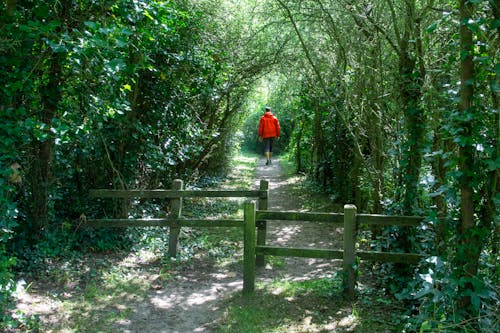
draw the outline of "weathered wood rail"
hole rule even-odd
[[[407,216],[394,216],[357,214],[355,205],[344,205],[344,213],[319,213],[285,212],[257,210],[254,202],[244,202],[244,270],[243,293],[248,295],[255,290],[255,270],[256,256],[264,257],[265,255],[333,259],[343,259],[343,287],[345,292],[349,297],[353,297],[355,293],[356,277],[356,258],[367,260],[398,263],[417,263],[426,256],[421,254],[372,251],[361,251],[356,249],[358,225],[362,224],[386,226],[395,225],[410,227],[418,226],[423,221],[423,217]],[[271,246],[265,245],[265,241],[256,242],[256,226],[261,220],[288,221],[298,221],[305,223],[325,222],[334,224],[344,228],[344,236],[343,249],[305,248],[295,248]]]
[[[154,226],[169,227],[169,248],[168,253],[170,257],[176,257],[178,250],[178,240],[181,227],[238,227],[243,228],[243,219],[190,219],[182,217],[183,198],[238,198],[257,199],[259,209],[267,209],[268,201],[268,180],[261,180],[260,185],[258,190],[187,190],[183,189],[183,181],[178,179],[173,181],[172,188],[168,190],[112,190],[104,189],[90,190],[89,195],[94,198],[120,198],[124,199],[137,198],[148,198],[171,199],[170,215],[164,218],[132,219],[88,219],[85,223],[86,226],[95,227],[149,227]],[[265,221],[260,221],[260,224],[257,238],[261,240],[265,239]],[[263,256],[257,256],[257,263],[264,263]]]

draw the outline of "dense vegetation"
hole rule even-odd
[[[498,326],[500,266],[499,175],[499,84],[500,7],[499,0],[383,0],[226,1],[220,0],[179,1],[7,0],[0,2],[0,70],[3,76],[0,100],[0,227],[0,308],[4,311],[9,305],[16,269],[25,269],[47,256],[61,255],[66,245],[80,251],[113,245],[111,236],[77,228],[81,214],[128,215],[130,203],[101,204],[87,200],[90,188],[164,188],[176,177],[194,181],[205,175],[223,172],[241,138],[243,147],[256,149],[255,128],[264,104],[271,105],[284,127],[280,149],[290,152],[298,172],[309,174],[337,203],[355,203],[359,212],[426,215],[426,228],[410,234],[406,229],[372,230],[373,243],[400,249],[422,248],[432,256],[413,273],[396,267],[383,283],[416,311],[415,326],[440,331],[440,323],[461,323],[473,330],[493,330]]]

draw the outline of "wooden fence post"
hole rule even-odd
[[[168,253],[170,257],[176,257],[178,250],[178,240],[181,228],[178,222],[171,224],[169,230],[169,244]],[[171,201],[171,217],[177,219],[181,217],[182,209],[182,198],[181,197],[177,198],[173,198]],[[179,179],[173,180],[172,190],[183,190],[183,181]]]
[[[343,261],[343,286],[344,292],[349,298],[353,298],[355,296],[356,274],[356,255],[355,251],[356,237],[356,214],[357,208],[353,205],[344,205],[344,238]]]
[[[269,182],[266,180],[260,180],[260,186],[259,191],[265,191],[265,194],[260,194],[258,201],[258,210],[268,210],[268,192]],[[267,221],[260,221],[257,227],[257,245],[262,246],[266,244]],[[265,259],[264,255],[258,255],[256,258],[256,267],[263,267],[265,264]]]
[[[255,257],[256,235],[256,213],[255,215],[256,207],[255,202],[248,201],[244,203],[244,243],[243,274],[243,294],[248,295],[254,292],[255,286]]]

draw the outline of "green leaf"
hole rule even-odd
[[[424,321],[421,325],[419,332],[421,333],[425,333],[424,332],[432,330],[432,326],[430,322],[428,321]]]
[[[496,81],[495,81],[491,83],[490,87],[492,92],[496,93],[500,92],[500,82]]]
[[[498,76],[500,76],[500,64],[495,64],[494,69],[495,74]]]
[[[98,29],[99,25],[98,23],[90,21],[86,21],[85,20],[84,25],[92,29]]]
[[[438,26],[439,22],[435,22],[429,26],[425,29],[425,32],[430,33],[434,31],[435,31]]]
[[[414,296],[414,299],[418,299],[423,297],[429,294],[433,293],[433,289],[431,285],[426,283],[423,288],[418,291]]]
[[[499,26],[500,28],[500,19],[495,19],[494,21],[493,19],[492,26],[492,30],[497,29]]]
[[[154,19],[149,13],[146,9],[144,12],[144,15],[151,20],[154,21]]]
[[[479,295],[476,293],[472,293],[471,298],[471,302],[474,308],[474,309],[478,310],[480,307],[480,303],[481,303]]]
[[[487,160],[486,162],[489,171],[493,171],[499,169],[500,169],[500,157],[499,157],[495,160]]]
[[[43,5],[39,5],[41,6],[36,7],[33,12],[37,18],[47,18],[49,15],[49,10],[48,6]]]
[[[444,185],[441,185],[436,191],[429,194],[430,197],[436,197],[441,195],[447,191],[448,190],[448,186]]]

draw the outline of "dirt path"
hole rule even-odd
[[[268,221],[266,244],[293,247],[342,248],[342,232],[333,226],[322,223],[306,223],[287,221]],[[293,195],[298,192],[293,188],[298,186],[299,178],[285,175],[278,160],[272,166],[266,166],[261,162],[256,171],[256,182],[265,179],[269,181],[269,196],[268,209],[285,211],[289,210],[302,211],[302,203],[299,197]],[[266,280],[278,278],[298,281],[318,277],[324,277],[333,273],[340,267],[338,262],[330,260],[301,258],[282,257],[285,263],[284,267],[277,272],[268,266],[263,270],[257,272],[257,278]]]
[[[171,275],[166,283],[156,283],[157,275],[145,274],[143,278],[151,280],[151,289],[144,298],[138,299],[124,295],[122,300],[116,304],[115,309],[92,309],[85,315],[97,321],[104,311],[116,311],[119,318],[113,328],[113,332],[145,333],[152,332],[156,333],[163,332],[175,333],[194,332],[214,332],[218,322],[225,316],[224,300],[242,291],[242,267],[220,268],[205,259],[199,259],[195,257],[189,265],[179,267]],[[340,247],[341,235],[334,227],[276,221],[268,223],[268,244],[319,247]],[[256,170],[255,187],[257,188],[261,179],[267,179],[270,185],[269,210],[301,210],[301,202],[293,194],[293,188],[297,186],[299,179],[285,175],[279,161],[275,160],[273,165],[265,166],[265,161],[261,160]],[[338,268],[340,264],[334,261],[297,258],[282,258],[284,264],[276,268],[269,265],[257,271],[257,281],[269,282],[275,279],[303,280],[333,274]],[[57,296],[37,293],[37,289],[34,285],[30,293],[20,293],[20,301],[18,307],[30,314],[37,314],[44,326],[55,328],[47,332],[73,332],[79,329],[74,327],[65,327],[66,316]],[[144,268],[144,263],[135,262],[129,258],[129,265],[138,267],[138,271]]]

